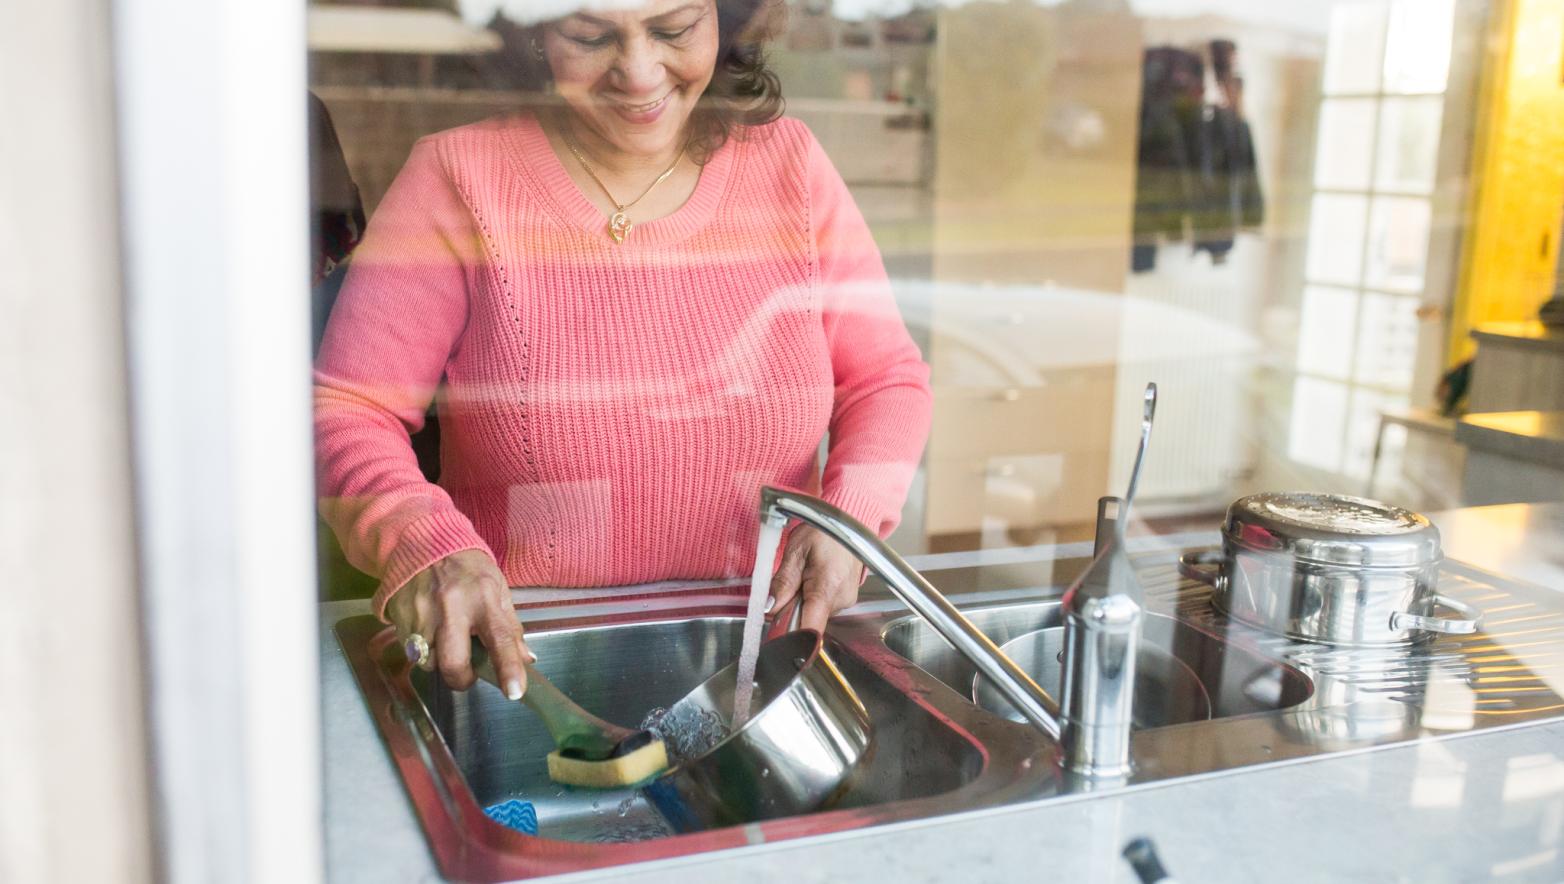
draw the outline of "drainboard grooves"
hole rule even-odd
[[[1441,570],[1439,593],[1473,605],[1485,613],[1483,629],[1471,635],[1441,635],[1414,645],[1383,648],[1349,648],[1292,640],[1232,621],[1213,607],[1209,585],[1181,577],[1173,563],[1161,563],[1138,570],[1151,609],[1171,612],[1179,619],[1261,650],[1306,671],[1321,686],[1421,706],[1428,710],[1502,715],[1564,709],[1558,690],[1564,687],[1564,613],[1449,563]]]

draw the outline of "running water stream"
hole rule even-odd
[[[780,521],[775,524],[763,519],[760,527],[736,678],[731,729],[735,731],[747,721],[751,711],[757,660],[763,632],[766,601],[769,595],[773,567],[785,523]]]

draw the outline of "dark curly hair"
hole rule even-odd
[[[763,46],[771,35],[773,18],[778,11],[778,0],[715,0],[718,26],[718,51],[712,78],[691,116],[688,150],[694,161],[703,164],[732,137],[743,137],[746,130],[775,121],[783,114],[784,102],[779,79],[767,65]],[[551,83],[552,75],[546,60],[537,58],[530,48],[542,42],[542,32],[551,22],[544,22],[529,26],[501,30],[517,65],[521,88],[542,91]],[[498,21],[490,26],[501,31]]]

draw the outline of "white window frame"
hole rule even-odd
[[[313,478],[310,426],[305,4],[236,0],[113,0],[113,13],[132,428],[160,879],[171,881],[312,882],[323,877],[318,616],[314,561]]]

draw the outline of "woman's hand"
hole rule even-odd
[[[523,630],[513,612],[507,581],[489,554],[478,550],[467,550],[445,557],[417,574],[390,598],[385,613],[403,639],[416,632],[430,642],[434,664],[449,687],[464,691],[477,681],[471,663],[470,637],[476,635],[488,651],[506,696],[519,700],[527,687],[524,660],[536,661],[523,639]]]
[[[846,548],[830,537],[811,526],[799,524],[790,532],[783,556],[771,584],[769,610],[780,610],[800,591],[803,597],[800,627],[823,632],[827,621],[831,615],[855,603],[864,567]]]

